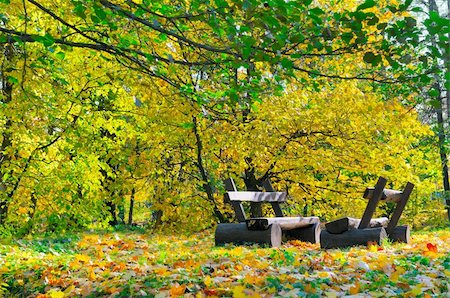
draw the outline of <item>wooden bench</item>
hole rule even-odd
[[[368,201],[365,211],[361,219],[346,217],[325,224],[326,230],[321,232],[320,241],[322,248],[331,248],[346,247],[356,245],[366,245],[370,242],[375,242],[379,244],[383,239],[388,238],[393,241],[408,243],[410,234],[409,226],[397,226],[399,220],[414,187],[412,183],[408,182],[403,191],[393,190],[384,188],[387,182],[386,178],[380,177],[375,187],[366,188],[363,195]],[[392,202],[396,203],[395,209],[390,219],[386,218],[380,218],[372,219],[379,201]]]
[[[289,239],[296,239],[313,243],[318,243],[320,236],[320,221],[318,217],[284,217],[280,204],[286,201],[286,192],[275,192],[269,181],[265,181],[263,185],[265,192],[247,191],[237,191],[236,187],[233,180],[230,178],[225,181],[225,188],[227,191],[225,194],[225,201],[228,202],[233,206],[238,223],[219,224],[216,229],[215,236],[216,245],[220,245],[226,243],[264,243],[274,247],[280,246],[282,237]],[[242,202],[249,202],[252,204],[270,203],[276,217],[247,218]]]

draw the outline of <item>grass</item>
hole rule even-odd
[[[450,295],[450,229],[428,232],[413,233],[411,244],[401,244],[385,241],[379,246],[363,246],[344,249],[321,250],[318,245],[294,241],[286,242],[278,249],[255,246],[234,246],[214,247],[213,230],[188,236],[153,234],[141,229],[130,230],[121,228],[113,232],[100,231],[50,237],[15,240],[0,245],[0,295],[7,297],[176,297],[338,297],[353,295],[367,295],[373,297],[445,297]]]

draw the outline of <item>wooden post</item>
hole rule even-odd
[[[252,231],[248,230],[245,223],[224,223],[218,225],[215,232],[215,242],[216,246],[226,244],[224,243],[245,244],[251,244],[255,243],[262,244],[267,244],[273,247],[277,247],[281,246],[281,242],[282,234],[281,227],[277,224],[273,224],[266,230]]]
[[[384,188],[387,182],[386,178],[380,177],[379,178],[373,192],[373,196],[368,202],[362,218],[360,223],[358,227],[358,229],[364,229],[368,227],[369,225],[378,203],[380,200],[383,193]]]
[[[395,209],[390,219],[387,229],[388,234],[392,234],[394,230],[397,225],[401,215],[405,207],[411,193],[415,185],[409,182],[408,182],[403,192],[400,200],[397,204]]]
[[[244,209],[240,201],[231,201],[228,194],[226,193],[225,192],[224,198],[224,202],[226,203],[230,203],[232,206],[235,212],[236,218],[239,222],[245,222],[246,218]],[[228,178],[224,180],[224,183],[226,191],[237,191],[234,181],[232,178]]]
[[[284,215],[280,205],[278,202],[271,202],[272,207],[276,216],[279,217],[283,217]],[[269,192],[275,192],[275,191],[269,179],[267,179],[262,183],[264,189]]]

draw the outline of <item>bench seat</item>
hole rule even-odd
[[[313,224],[319,224],[321,220],[317,217],[274,217],[272,218],[252,218],[246,219],[247,228],[250,230],[264,230],[268,229],[270,225],[276,223],[280,226],[282,230],[290,230],[309,226]]]

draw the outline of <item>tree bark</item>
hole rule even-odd
[[[133,222],[133,218],[134,204],[135,191],[135,187],[133,187],[131,193],[130,200],[130,204],[128,216],[128,225],[130,225],[131,226]]]
[[[203,146],[200,134],[199,135],[197,120],[195,116],[192,117],[194,126],[193,125],[193,130],[196,140],[197,156],[197,160],[196,164],[200,173],[203,183],[204,189],[205,189],[208,201],[213,205],[213,213],[218,219],[220,223],[225,223],[228,221],[219,209],[215,200],[214,195],[213,187],[211,185],[207,171],[204,166],[203,161]]]
[[[319,243],[320,241],[320,236],[321,232],[320,223],[315,223],[306,227],[289,230],[283,230],[283,236],[290,240],[300,240],[304,242],[309,242],[315,244]]]
[[[9,201],[9,195],[7,189],[7,183],[3,180],[5,176],[5,172],[3,170],[3,165],[9,161],[10,157],[4,153],[7,148],[11,146],[11,132],[10,132],[12,124],[11,120],[8,118],[5,123],[3,130],[2,137],[2,141],[0,149],[0,225],[4,224],[6,220],[8,215]],[[12,102],[12,95],[13,87],[12,83],[8,82],[6,78],[5,72],[3,70],[3,63],[1,72],[2,76],[0,77],[2,85],[1,93],[2,95],[2,100],[4,104],[8,104]]]
[[[260,191],[259,186],[258,180],[256,179],[254,167],[251,164],[251,159],[247,159],[247,163],[249,164],[249,167],[245,169],[244,184],[245,182],[246,190],[249,191]],[[257,202],[251,202],[250,205],[250,216],[253,217],[261,217],[263,216],[262,209],[262,204]]]
[[[267,244],[273,247],[277,247],[281,246],[282,231],[280,226],[276,224],[271,225],[267,230],[252,231],[247,229],[246,223],[224,223],[218,225],[215,232],[215,245],[222,245],[226,243],[243,244],[252,244],[256,243],[261,244]]]
[[[445,120],[444,111],[444,101],[443,92],[446,91],[447,119],[449,118],[449,114],[450,106],[449,108],[450,97],[449,90],[443,86],[445,82],[440,81],[440,79],[436,74],[434,87],[438,92],[438,106],[436,110],[438,129],[438,142],[443,180],[444,194],[448,220],[450,221],[450,186],[449,175],[448,158],[446,146],[446,128]],[[428,0],[428,6],[429,12],[435,12],[439,13],[439,10],[435,0]],[[444,60],[444,70],[450,71],[450,59],[448,56],[448,49],[442,49],[446,54]],[[447,0],[447,7],[450,9],[450,0]],[[432,42],[433,46],[436,46],[436,42],[433,37]],[[448,13],[450,14],[450,10],[449,9]]]
[[[332,248],[342,248],[359,245],[367,245],[372,242],[379,244],[381,243],[383,239],[387,238],[386,230],[382,227],[378,228],[374,228],[358,229],[350,230],[340,234],[332,234],[325,230],[321,231],[320,240],[321,248],[327,249]]]
[[[357,229],[361,221],[361,219],[346,217],[339,219],[329,222],[325,224],[326,229],[329,233],[336,234],[340,234],[348,230],[355,229]],[[371,228],[378,227],[382,227],[386,228],[388,224],[389,220],[387,217],[381,217],[383,218],[379,218],[371,219],[369,226]]]

